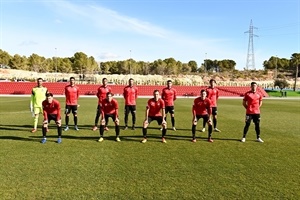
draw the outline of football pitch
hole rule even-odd
[[[256,137],[253,124],[251,124],[245,144],[240,142],[244,125],[245,111],[242,105],[242,99],[220,99],[218,103],[218,127],[222,132],[213,132],[214,143],[207,142],[207,133],[198,132],[202,127],[202,119],[197,123],[197,143],[191,143],[192,98],[176,99],[175,106],[176,132],[171,130],[170,115],[168,119],[167,144],[161,143],[161,132],[155,121],[150,124],[148,130],[148,142],[144,144],[140,143],[142,136],[142,125],[145,114],[145,108],[148,98],[138,99],[136,130],[120,130],[121,142],[116,142],[114,129],[112,121],[108,122],[110,130],[104,133],[104,139],[102,143],[97,142],[100,132],[91,130],[94,122],[97,102],[96,98],[81,98],[79,102],[78,119],[79,131],[73,130],[73,116],[70,117],[70,130],[63,133],[62,144],[56,144],[57,132],[52,120],[45,145],[40,143],[42,137],[41,128],[42,114],[39,119],[39,127],[37,133],[31,133],[33,119],[29,110],[30,97],[0,97],[0,161],[1,165],[0,178],[0,199],[122,199],[126,200],[139,199],[300,199],[300,99],[264,99],[261,111],[261,138],[266,142],[260,143],[255,141]],[[124,126],[124,102],[122,98],[118,98],[119,105],[120,125]],[[64,98],[57,98],[61,103],[64,108]],[[131,115],[129,115],[129,126],[131,126]]]

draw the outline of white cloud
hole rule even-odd
[[[98,58],[104,61],[109,61],[114,60],[118,58],[119,58],[119,56],[115,54],[107,52],[105,53],[101,53]]]
[[[63,23],[60,19],[56,19],[53,21],[57,24],[62,24]]]
[[[38,42],[32,41],[24,41],[20,43],[19,46],[27,46],[38,45]]]
[[[61,14],[68,15],[71,19],[82,20],[88,23],[94,22],[92,24],[101,30],[110,31],[130,32],[154,37],[167,38],[169,31],[165,30],[165,29],[145,21],[123,15],[113,10],[109,9],[97,5],[77,5],[67,1],[52,1],[50,2],[46,2],[53,11],[63,13]]]

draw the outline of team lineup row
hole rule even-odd
[[[143,139],[141,140],[142,144],[147,142],[147,127],[152,121],[156,121],[161,126],[162,138],[162,142],[166,144],[166,134],[167,130],[166,115],[170,112],[172,128],[175,131],[174,101],[176,100],[176,90],[172,86],[172,81],[168,79],[167,85],[161,92],[157,90],[153,90],[153,98],[148,99],[142,130]],[[40,77],[37,81],[37,86],[32,89],[30,105],[30,110],[33,114],[34,118],[34,126],[31,132],[36,132],[38,123],[39,113],[43,113],[44,118],[42,128],[43,138],[40,143],[46,143],[46,136],[48,129],[48,124],[52,119],[57,125],[58,138],[57,143],[62,143],[62,138],[61,107],[59,101],[53,98],[53,94],[48,92],[47,88],[42,86],[43,81]],[[208,142],[213,142],[212,135],[212,131],[221,132],[217,127],[217,103],[219,96],[219,92],[216,86],[216,80],[210,79],[210,84],[205,90],[201,90],[199,97],[195,98],[192,108],[193,121],[192,122],[192,142],[196,142],[195,136],[197,123],[199,119],[203,119],[203,125],[202,132],[205,132],[205,125],[208,124]],[[97,91],[98,103],[94,126],[91,130],[95,131],[99,128],[100,136],[98,142],[103,142],[104,131],[108,129],[107,124],[110,117],[113,121],[115,126],[116,142],[120,142],[120,131],[119,108],[118,101],[113,98],[113,94],[111,89],[107,84],[107,78],[102,78],[102,84]],[[262,104],[262,95],[257,90],[257,84],[252,82],[250,91],[246,92],[243,99],[243,105],[246,110],[246,116],[245,125],[241,142],[245,142],[247,133],[252,120],[255,125],[255,129],[258,142],[264,142],[260,137],[260,108]],[[72,112],[74,123],[74,129],[79,130],[77,125],[78,123],[77,113],[79,94],[79,88],[75,83],[75,78],[71,76],[69,85],[65,86],[66,107],[65,112],[65,126],[64,131],[69,131],[69,117]],[[125,102],[124,130],[128,129],[128,117],[131,112],[132,118],[132,129],[135,130],[136,116],[136,100],[138,96],[138,89],[134,84],[134,80],[130,78],[127,86],[124,87],[123,94]],[[100,120],[100,127],[97,126]]]

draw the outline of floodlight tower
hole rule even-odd
[[[259,37],[253,33],[253,29],[257,29],[257,28],[253,26],[252,22],[252,18],[251,20],[249,29],[250,30],[245,32],[245,33],[249,33],[248,51],[247,53],[246,70],[253,69],[251,70],[255,70],[255,63],[254,54],[253,39],[254,35],[255,37]]]

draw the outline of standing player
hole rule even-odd
[[[119,137],[120,130],[119,125],[118,108],[118,104],[117,100],[113,99],[113,95],[111,92],[107,92],[109,93],[106,93],[106,98],[102,100],[101,105],[101,112],[102,112],[100,128],[100,137],[98,141],[98,142],[102,142],[104,139],[103,140],[104,129],[107,124],[109,118],[112,118],[113,122],[114,120],[115,125],[116,141],[119,142],[121,141]]]
[[[257,141],[262,143],[264,142],[260,137],[260,108],[262,105],[262,96],[257,90],[257,84],[256,82],[252,82],[251,85],[251,90],[245,93],[243,100],[243,105],[246,110],[246,114],[245,125],[243,132],[243,137],[241,140],[241,142],[245,142],[246,140],[246,135],[248,131],[251,121],[253,120],[255,127]]]
[[[212,113],[213,119],[213,127],[215,132],[221,132],[217,127],[217,103],[219,96],[219,90],[215,87],[216,83],[217,82],[213,79],[212,79],[209,81],[210,85],[206,90],[207,94],[207,98],[211,100]],[[202,132],[205,132],[205,124],[203,120],[203,127]]]
[[[78,120],[77,115],[78,102],[79,94],[79,86],[78,88],[75,84],[75,79],[74,77],[70,77],[70,84],[65,87],[66,106],[65,109],[65,121],[66,125],[64,131],[70,130],[69,129],[68,125],[69,123],[69,116],[71,111],[72,111],[74,122],[74,129],[78,131],[79,130],[77,124]]]
[[[43,138],[41,141],[42,144],[46,143],[46,134],[48,127],[48,122],[49,124],[51,120],[54,120],[57,126],[58,138],[57,143],[61,143],[62,142],[61,137],[62,133],[61,120],[61,113],[60,109],[61,109],[59,101],[53,99],[53,95],[52,93],[48,93],[46,96],[46,101],[45,99],[42,103],[43,109],[43,114],[44,118],[42,131],[43,137]]]
[[[207,94],[206,90],[201,90],[200,94],[201,96],[195,99],[194,102],[192,109],[193,116],[192,127],[192,142],[196,142],[196,138],[195,135],[197,123],[199,119],[203,118],[203,121],[208,124],[208,142],[213,142],[212,138],[211,137],[212,131],[211,112],[211,102],[207,97],[206,98]]]
[[[173,81],[169,80],[167,82],[167,87],[163,88],[162,93],[162,99],[164,100],[165,106],[165,114],[166,112],[165,120],[166,122],[167,114],[170,113],[171,118],[172,128],[175,132],[176,130],[175,126],[174,109],[174,101],[175,101],[177,97],[176,95],[176,91],[173,87],[172,89],[172,82]]]
[[[37,86],[32,89],[31,99],[30,104],[30,110],[32,114],[34,117],[34,125],[32,130],[30,131],[33,133],[37,131],[37,126],[38,122],[39,114],[42,113],[42,103],[45,99],[48,92],[47,88],[42,86],[43,80],[42,78],[38,78],[37,81]]]
[[[147,141],[147,128],[150,123],[155,120],[156,121],[158,122],[158,125],[162,125],[162,142],[165,143],[166,143],[165,137],[167,130],[167,124],[165,120],[165,106],[164,101],[158,96],[160,95],[158,90],[154,90],[153,94],[154,98],[149,99],[147,105],[145,115],[145,119],[143,125],[143,130],[142,128],[143,134],[143,138],[141,142],[144,143],[148,142]]]
[[[136,101],[138,92],[138,88],[137,87],[133,85],[134,81],[133,78],[130,78],[129,81],[129,85],[125,87],[123,91],[123,95],[125,100],[124,117],[124,119],[125,125],[124,130],[128,129],[128,118],[129,112],[131,112],[132,118],[132,130],[136,129],[135,128],[136,116]]]
[[[101,104],[102,100],[106,98],[106,94],[109,92],[111,92],[111,88],[108,86],[107,82],[107,78],[103,78],[102,81],[102,85],[98,88],[97,92],[98,102],[96,113],[95,122],[94,128],[93,126],[92,130],[95,131],[98,129],[97,127],[101,113]],[[109,129],[105,126],[104,130],[108,130]],[[106,123],[107,125],[107,122]]]

